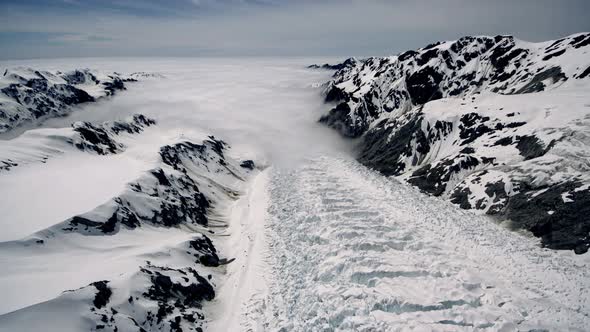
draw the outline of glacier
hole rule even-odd
[[[317,120],[338,105],[325,104],[324,88],[335,86],[333,72],[354,72],[365,60],[350,60],[339,66],[307,67],[312,63],[335,63],[334,59],[305,58],[289,59],[67,59],[0,62],[1,69],[34,68],[27,72],[74,72],[81,67],[134,79],[114,96],[66,108],[65,113],[44,118],[32,128],[20,124],[0,137],[0,191],[0,242],[0,331],[368,331],[433,330],[454,331],[585,330],[590,323],[590,256],[569,250],[554,250],[542,245],[542,240],[483,213],[461,208],[462,201],[475,205],[486,194],[473,182],[461,182],[472,192],[459,203],[426,195],[405,176],[394,176],[358,158],[368,134],[378,126],[372,121],[359,137],[345,139]],[[464,114],[477,113],[468,120],[491,127],[504,126],[496,137],[457,148],[451,138],[439,140],[433,148],[439,154],[416,158],[433,165],[445,156],[458,154],[464,160],[496,157],[495,163],[520,163],[522,175],[540,171],[536,158],[563,157],[573,162],[565,166],[548,158],[543,165],[565,177],[583,173],[585,121],[570,122],[588,108],[586,85],[525,94],[500,94],[493,91],[439,98],[420,107],[423,124],[415,127],[424,133],[442,118],[456,129]],[[544,134],[534,132],[543,148],[560,134],[580,140],[575,149],[554,147],[543,155],[526,160],[515,145],[539,127]],[[490,183],[500,177],[501,165],[493,165],[480,179]],[[509,136],[514,141],[492,148],[486,145]],[[462,188],[458,176],[444,183],[445,187]],[[379,115],[389,127],[395,116],[389,113]],[[496,203],[493,197],[485,201],[486,213]],[[574,195],[558,196],[564,202],[577,199]],[[402,114],[411,120],[413,105]]]

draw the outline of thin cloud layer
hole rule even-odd
[[[100,1],[96,0],[24,0],[3,2],[0,6],[0,58],[9,59],[47,57],[92,56],[179,56],[306,55],[385,55],[421,46],[432,41],[474,34],[512,34],[522,39],[535,41],[551,39],[576,32],[590,30],[590,23],[585,15],[590,11],[590,3],[586,0],[522,0],[518,1],[498,0],[448,0],[444,1],[426,0],[347,0],[299,1],[277,0],[173,0],[169,1],[141,0]]]

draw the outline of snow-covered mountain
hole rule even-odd
[[[2,313],[17,309],[0,317],[0,329],[32,331],[46,328],[49,320],[55,321],[49,330],[120,331],[138,330],[201,331],[205,317],[203,302],[212,300],[216,294],[217,277],[223,273],[219,267],[232,260],[220,257],[211,238],[226,227],[226,206],[238,198],[244,183],[256,167],[251,160],[236,160],[227,155],[230,146],[210,135],[197,144],[182,135],[160,148],[154,167],[127,185],[126,189],[105,203],[86,213],[76,215],[21,240],[0,243],[3,266],[13,266],[3,274],[2,292],[13,300],[2,304]],[[1,131],[6,132],[26,122],[38,123],[48,118],[67,115],[75,105],[92,102],[126,89],[125,83],[139,80],[164,78],[160,74],[137,72],[126,76],[86,69],[63,73],[18,68],[7,70],[1,79]],[[95,123],[84,121],[73,122],[70,127],[31,129],[12,139],[0,141],[0,171],[9,179],[18,168],[26,173],[34,169],[43,170],[45,163],[78,153],[104,156],[123,154],[129,145],[134,146],[146,130],[156,126],[155,119],[136,113],[123,120]],[[44,262],[53,262],[40,277],[47,285],[27,286],[37,294],[29,296],[12,296],[6,285],[15,285],[13,291],[23,293],[17,285],[24,284],[22,270],[38,268]],[[85,266],[88,259],[95,260],[97,269],[72,270],[76,265]],[[157,132],[145,143],[150,147],[165,140]],[[119,256],[111,266],[111,258],[100,253],[106,249]],[[75,164],[61,171],[68,173],[77,168]],[[63,282],[59,276],[65,272],[71,276]],[[32,314],[39,319],[28,319]],[[162,236],[170,238],[162,242]]]
[[[22,68],[6,69],[0,79],[0,134],[24,123],[68,114],[72,106],[95,101],[104,97],[114,95],[117,91],[126,89],[125,82],[134,81],[138,78],[146,78],[147,73],[136,73],[126,76],[115,72],[109,73],[86,69],[76,70],[64,73],[57,71],[53,72],[36,70],[31,68],[21,67]]]
[[[255,170],[253,161],[239,161],[227,156],[229,145],[211,136],[199,144],[183,141],[161,147],[159,165],[129,184],[124,192],[89,212],[75,216],[21,240],[1,243],[0,261],[22,268],[35,268],[44,261],[52,261],[53,265],[42,278],[53,280],[52,271],[70,270],[82,259],[95,259],[100,271],[82,270],[72,275],[74,282],[97,278],[87,286],[75,290],[59,289],[60,282],[56,281],[41,292],[42,303],[29,303],[19,310],[0,316],[0,329],[27,331],[43,330],[49,320],[54,321],[50,330],[105,331],[201,331],[204,319],[203,302],[212,300],[216,294],[217,277],[223,274],[221,266],[233,260],[220,257],[210,236],[214,236],[228,226],[224,221],[227,205],[238,198],[243,184]],[[4,285],[22,282],[20,274],[7,272],[4,276]],[[102,256],[103,250],[119,257]],[[58,294],[54,298],[44,299],[47,294]],[[102,279],[106,275],[117,275],[109,279]],[[18,258],[27,257],[26,263]],[[163,242],[162,236],[170,237]],[[107,265],[112,258],[113,266]],[[36,316],[32,321],[26,317]]]
[[[97,125],[87,122],[77,121],[69,128],[48,128],[29,130],[13,140],[0,141],[0,172],[8,171],[16,167],[34,162],[45,162],[50,158],[63,153],[70,147],[74,146],[82,151],[92,152],[101,155],[119,153],[125,149],[124,136],[139,134],[149,127],[155,125],[156,121],[141,114],[137,114],[123,121],[110,121]]]
[[[326,59],[185,59],[149,59],[83,59],[19,61],[16,65],[58,69],[65,73],[73,66],[97,68],[105,72],[155,70],[164,74],[137,74],[139,81],[123,95],[83,106],[85,110],[49,120],[15,137],[13,130],[0,141],[0,160],[15,163],[0,172],[0,331],[131,331],[396,331],[400,329],[459,331],[570,330],[585,331],[590,322],[590,256],[540,248],[538,239],[505,229],[485,214],[475,215],[365,167],[355,160],[350,142],[317,122],[317,114],[326,107],[319,93],[320,84],[330,79],[331,71],[301,68],[312,62],[324,63]],[[496,98],[520,98],[528,95],[489,95],[488,103],[496,105]],[[452,103],[448,98],[425,105],[424,112],[438,103]],[[579,96],[571,101],[573,113],[581,102]],[[526,112],[528,99],[515,99]],[[572,89],[559,91],[566,97],[577,93]],[[353,69],[358,60],[350,60],[346,65]],[[546,105],[554,94],[538,101]]]
[[[349,59],[326,86],[325,101],[336,105],[319,121],[338,130],[347,137],[361,137],[358,160],[388,176],[396,176],[430,194],[443,197],[465,209],[478,210],[510,222],[511,227],[528,230],[541,239],[544,246],[557,249],[572,249],[579,253],[585,253],[590,246],[590,78],[590,33],[581,33],[557,40],[540,43],[524,42],[509,36],[483,37],[465,37],[458,40],[436,43],[420,49],[385,58]]]

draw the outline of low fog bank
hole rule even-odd
[[[261,162],[278,166],[287,167],[307,158],[325,154],[350,156],[352,143],[343,139],[337,134],[316,122],[329,107],[323,104],[318,85],[328,80],[332,72],[311,70],[304,68],[311,63],[340,60],[336,59],[299,58],[295,59],[250,58],[242,59],[179,59],[83,59],[7,62],[0,63],[0,68],[22,66],[53,70],[66,70],[89,67],[95,69],[128,73],[139,71],[159,73],[166,77],[129,84],[129,90],[111,99],[88,105],[64,118],[47,120],[42,127],[63,127],[79,120],[97,122],[123,118],[131,114],[140,113],[157,119],[161,128],[189,137],[192,131],[210,133],[229,142],[238,153],[254,158]]]

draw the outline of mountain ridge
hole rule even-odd
[[[586,148],[590,131],[586,121],[590,118],[588,94],[590,66],[590,33],[580,33],[556,40],[539,43],[523,42],[511,36],[479,37],[464,37],[454,41],[438,42],[419,49],[384,58],[349,59],[325,86],[324,101],[337,105],[318,120],[347,137],[360,138],[358,157],[360,162],[389,176],[395,176],[431,195],[440,196],[466,209],[476,210],[510,221],[513,228],[528,230],[541,239],[543,245],[554,249],[572,249],[578,253],[585,253],[590,245],[590,223],[586,207],[589,197],[590,179],[585,175],[590,169],[587,161],[590,151]]]
[[[35,122],[41,122],[48,118],[64,116],[70,113],[74,106],[86,104],[115,95],[119,91],[127,90],[126,83],[160,76],[154,73],[137,72],[127,75],[116,72],[105,72],[88,69],[77,69],[67,72],[38,70],[27,67],[16,67],[14,68],[6,69],[0,79],[0,134],[10,131],[26,123]]]

